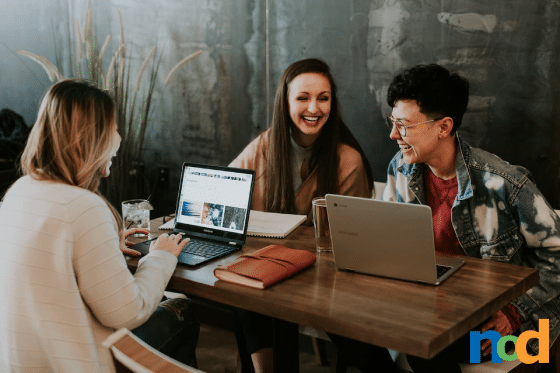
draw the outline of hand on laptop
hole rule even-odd
[[[157,240],[153,241],[150,246],[150,252],[154,250],[163,250],[169,252],[177,257],[178,257],[181,252],[182,248],[190,241],[189,237],[182,240],[182,234],[173,234],[169,235],[166,233],[157,238]]]
[[[126,246],[131,246],[135,243],[133,243],[127,240],[128,237],[134,234],[143,234],[147,235],[149,234],[149,230],[141,228],[132,228],[124,230],[123,235],[124,233],[124,240],[125,246],[121,248],[121,251],[126,255],[134,257],[140,257],[141,253],[136,250],[132,249],[130,249]]]

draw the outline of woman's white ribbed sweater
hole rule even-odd
[[[115,329],[122,327],[132,329],[142,324],[153,313],[174,270],[177,260],[172,254],[162,251],[154,252],[142,259],[134,277],[129,271],[120,249],[115,220],[105,202],[97,195],[87,190],[59,183],[35,180],[27,176],[18,180],[8,192],[0,209],[0,372],[114,372],[110,351],[100,345]]]

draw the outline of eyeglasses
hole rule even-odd
[[[401,120],[397,120],[391,116],[387,117],[387,125],[392,132],[393,126],[395,126],[402,137],[405,137],[407,132],[407,128],[413,127],[419,125],[437,121],[443,119],[443,117],[434,119],[419,123],[417,123],[410,125],[404,125],[404,124]]]

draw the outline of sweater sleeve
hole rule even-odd
[[[140,325],[152,315],[162,297],[166,286],[175,268],[177,260],[172,254],[159,250],[151,253],[142,259],[134,276],[128,270],[125,259],[119,247],[119,240],[113,216],[104,202],[97,195],[89,194],[76,203],[68,206],[74,238],[73,264],[77,283],[84,301],[101,324],[117,329],[123,327],[132,329]]]
[[[363,161],[359,152],[352,148],[344,144],[340,151],[339,182],[340,184],[338,193],[344,195],[359,197],[370,198],[372,197],[372,193],[373,183],[371,186],[368,180],[366,170]]]

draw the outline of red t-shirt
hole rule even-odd
[[[458,185],[456,176],[448,180],[441,179],[434,175],[428,166],[424,167],[424,182],[426,202],[430,206],[432,210],[433,227],[436,253],[456,255],[465,255],[457,238],[451,222],[451,208],[456,196],[458,192]]]
[[[431,207],[432,211],[433,227],[436,252],[441,253],[455,255],[465,255],[457,238],[451,222],[451,208],[456,196],[458,192],[458,185],[456,176],[448,180],[443,180],[434,175],[428,166],[425,166],[424,177],[426,203]],[[508,304],[501,310],[509,321],[514,332],[519,329],[523,319],[512,304]]]

